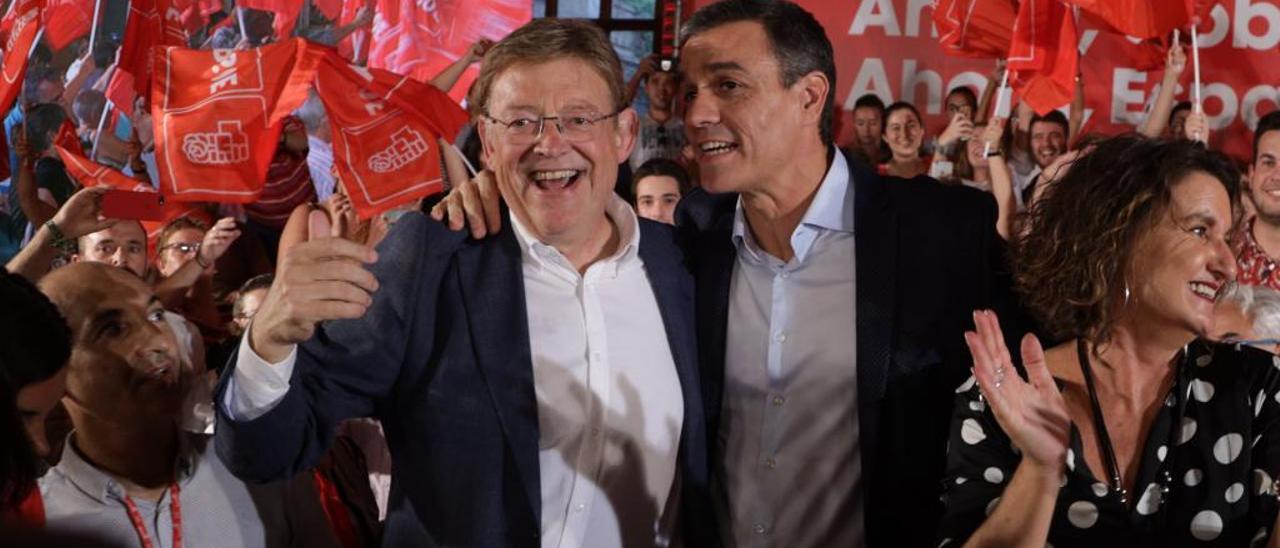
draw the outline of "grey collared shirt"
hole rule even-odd
[[[830,168],[790,241],[795,256],[786,263],[762,250],[752,236],[739,201],[732,230],[737,256],[731,283],[724,394],[717,475],[727,494],[726,538],[738,547],[848,547],[864,545],[863,492],[857,407],[853,193],[847,164],[842,154],[835,154]]]
[[[294,482],[250,486],[234,477],[214,454],[208,436],[184,435],[177,468],[183,548],[216,547],[337,546],[314,497],[314,490],[297,489]],[[84,533],[119,546],[141,546],[140,539],[127,513],[124,488],[109,475],[86,461],[73,444],[74,431],[64,446],[60,462],[39,480],[46,517],[46,528],[52,531]],[[174,547],[170,491],[166,490],[158,502],[135,498],[134,502],[155,548]]]

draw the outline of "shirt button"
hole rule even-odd
[[[785,272],[785,271],[780,274],[781,278],[785,279],[789,278],[789,272]]]
[[[765,464],[767,468],[772,469],[776,468],[776,461],[774,458],[770,457],[765,460]]]
[[[784,397],[780,395],[775,395],[772,399],[773,406],[778,407],[782,406],[785,401]]]
[[[783,343],[786,341],[787,337],[785,333],[781,333],[776,334],[775,337],[775,341],[779,343]]]
[[[581,503],[580,503],[576,505],[576,512],[580,512],[584,511],[585,507],[585,504]]]
[[[757,534],[763,534],[766,532],[766,528],[764,524],[760,523],[756,523],[753,527],[753,531]]]

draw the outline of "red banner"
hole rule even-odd
[[[948,89],[966,85],[981,93],[994,67],[994,61],[956,58],[944,54],[933,28],[930,2],[899,0],[853,0],[849,1],[797,0],[823,23],[835,48],[837,72],[836,98],[845,118],[840,143],[851,143],[853,126],[849,110],[860,95],[873,92],[885,100],[907,99],[919,106],[933,135],[946,126],[942,101]],[[1216,0],[1203,9],[1199,40],[1205,109],[1214,132],[1210,143],[1237,157],[1251,158],[1252,130],[1260,116],[1278,108],[1280,64],[1275,62],[1280,39],[1280,0]],[[1132,130],[1145,119],[1145,110],[1153,100],[1162,77],[1163,53],[1157,51],[1156,70],[1147,73],[1152,64],[1152,51],[1082,16],[1079,31],[1080,61],[1086,93],[1085,132],[1113,134]],[[1189,99],[1193,71],[1189,65],[1182,78],[1177,98]],[[694,8],[709,1],[697,0]]]
[[[64,119],[58,131],[53,140],[53,144],[63,149],[69,150],[77,154],[83,155],[84,151],[81,141],[76,131],[75,125],[68,119]]]
[[[1041,115],[1070,102],[1074,95],[1074,82],[1078,65],[1078,38],[1074,19],[1060,0],[1024,0],[1020,5],[1014,28],[1007,60],[1009,69],[1017,78],[1011,78],[1020,98]]]
[[[442,134],[453,135],[466,119],[465,113],[442,92],[430,86],[377,69],[365,70],[349,65],[335,54],[329,57],[325,69],[317,72],[315,88],[326,109],[332,127],[334,163],[354,208],[360,218],[367,218],[397,206],[443,190],[440,168],[440,151],[436,139]]]
[[[42,19],[45,26],[44,39],[53,51],[61,50],[75,40],[90,33],[94,8],[95,4],[94,0],[47,0]]]
[[[1009,49],[1014,21],[1017,14],[1017,7],[1012,0],[938,0],[933,11],[933,21],[940,35],[939,40],[945,53],[959,57],[1003,58]]]
[[[10,7],[4,19],[5,34],[2,66],[0,66],[0,108],[7,111],[16,99],[21,89],[32,45],[40,29],[39,18],[42,0],[17,0],[16,4]]]
[[[54,147],[65,166],[67,173],[79,183],[81,187],[89,187],[103,185],[107,185],[119,190],[134,191],[154,191],[154,188],[145,182],[129,177],[120,172],[106,166],[94,162],[83,156],[82,152],[78,153],[55,144]]]
[[[131,74],[122,70],[113,70],[109,81],[104,92],[106,98],[118,112],[122,112],[132,120],[134,116],[134,109],[136,98],[136,85],[135,80]]]
[[[186,201],[251,202],[261,193],[267,171],[279,139],[282,119],[305,101],[308,87],[325,52],[297,38],[249,50],[193,50],[171,47],[156,51],[157,80],[153,91],[152,106],[157,164],[161,192],[172,199]]]
[[[473,43],[481,39],[500,39],[532,18],[532,4],[526,0],[484,0],[445,2],[420,2],[413,0],[378,0],[367,66],[410,76],[419,81],[426,82],[466,53]],[[468,69],[451,90],[444,90],[460,102],[479,70],[474,65]]]

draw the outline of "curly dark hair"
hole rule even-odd
[[[1108,342],[1115,320],[1116,307],[1123,302],[1124,282],[1131,266],[1136,244],[1169,210],[1173,188],[1189,175],[1199,171],[1214,177],[1222,184],[1230,199],[1233,225],[1239,221],[1239,171],[1227,157],[1192,141],[1148,139],[1135,133],[1099,141],[1092,150],[1075,161],[1062,178],[1045,189],[1043,196],[1028,213],[1028,230],[1014,241],[1014,272],[1016,289],[1026,306],[1054,339],[1083,338],[1099,345]]]

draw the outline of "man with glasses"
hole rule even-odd
[[[692,285],[670,228],[638,218],[614,193],[618,166],[634,148],[637,116],[625,103],[620,63],[604,33],[588,23],[538,18],[499,42],[488,54],[469,99],[492,180],[509,208],[500,212],[515,229],[493,238],[473,240],[415,213],[400,219],[376,251],[336,237],[322,216],[312,214],[308,241],[289,248],[218,392],[218,452],[237,476],[258,481],[286,477],[315,465],[344,419],[375,416],[384,425],[395,466],[384,544],[423,546],[589,546],[716,545],[709,507],[706,434],[696,366]]]

